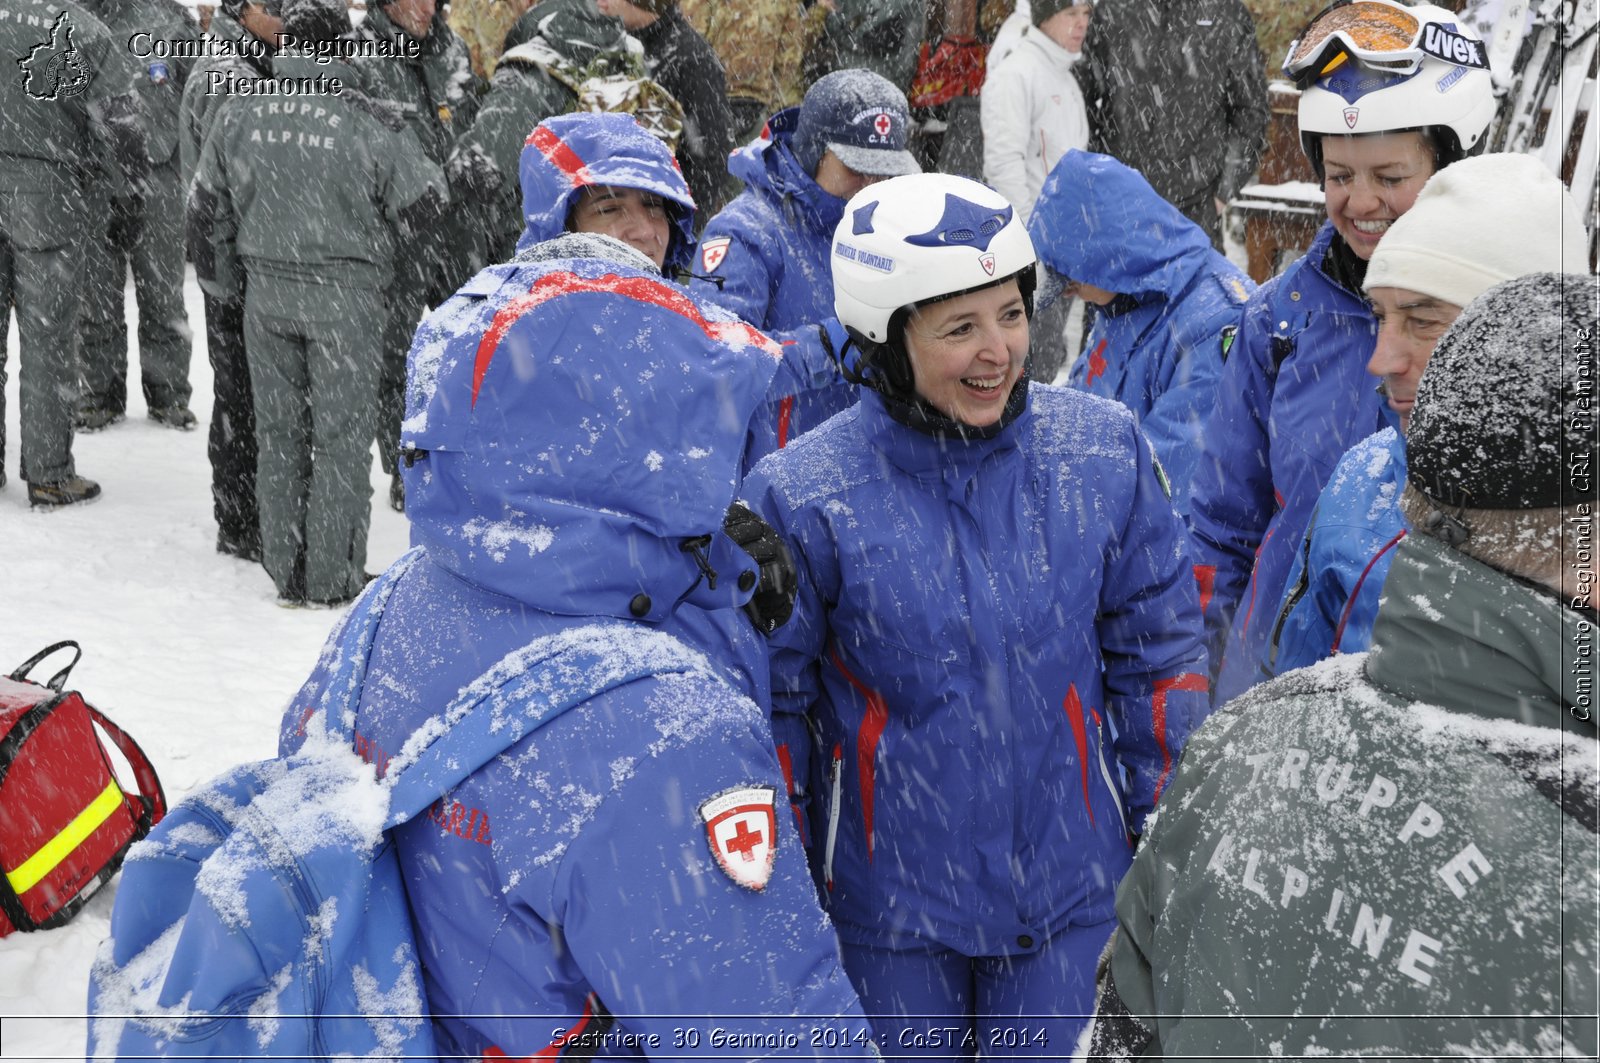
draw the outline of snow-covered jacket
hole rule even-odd
[[[927,19],[926,8],[922,0],[834,0],[823,22],[823,32],[807,59],[808,73],[813,81],[834,71],[861,68],[878,73],[905,92],[916,73],[920,45],[924,41]]]
[[[1241,0],[1097,0],[1084,47],[1084,61],[1074,69],[1088,108],[1096,149],[1111,154],[1146,175],[1158,193],[1193,218],[1212,196],[1227,201],[1251,180],[1266,143],[1269,105],[1265,65],[1257,42],[1255,19]]]
[[[1116,400],[1132,409],[1169,478],[1179,514],[1186,511],[1191,479],[1223,366],[1225,341],[1254,285],[1248,276],[1213,249],[1205,232],[1155,193],[1143,176],[1109,156],[1073,151],[1050,174],[1028,228],[1043,263],[1066,278],[1106,289],[1121,296],[1097,313],[1082,356],[1075,361],[1068,380],[1074,386]]]
[[[1342,458],[1318,502],[1291,568],[1268,651],[1268,667],[1274,675],[1308,665],[1337,653],[1360,653],[1370,647],[1381,592],[1398,543],[1409,528],[1398,502],[1407,478],[1404,438],[1392,426],[1360,442]]]
[[[1222,654],[1213,699],[1219,705],[1264,678],[1267,645],[1290,568],[1313,509],[1337,462],[1351,446],[1385,426],[1384,406],[1365,367],[1375,344],[1376,322],[1365,299],[1330,278],[1323,261],[1337,235],[1330,221],[1323,226],[1307,252],[1249,297],[1216,392],[1216,408],[1204,431],[1204,450],[1195,470],[1188,512],[1212,658]]]
[[[1594,645],[1597,626],[1550,594],[1509,578],[1422,534],[1402,541],[1374,630],[1374,650],[1287,674],[1218,712],[1195,734],[1118,896],[1119,931],[1110,966],[1116,995],[1103,995],[1093,1059],[1419,1058],[1523,1058],[1548,1053],[1591,1059],[1597,1049],[1593,1007],[1597,986],[1597,756],[1591,682],[1569,667],[1573,641]],[[1145,1028],[1114,1017],[1117,999]]]
[[[895,421],[878,392],[866,390],[853,408],[757,465],[740,492],[790,542],[801,585],[792,619],[770,637],[775,735],[791,765],[800,804],[809,804],[810,854],[842,939],[856,944],[905,948],[933,942],[969,955],[1028,955],[1059,929],[1107,920],[1137,832],[1207,704],[1200,620],[1182,529],[1153,469],[1151,454],[1127,409],[1068,389],[1032,384],[1023,413],[991,438],[966,440],[922,433]]]
[[[819,325],[834,316],[830,252],[834,230],[843,215],[845,201],[823,190],[798,162],[790,147],[799,107],[779,111],[768,122],[769,137],[754,141],[730,155],[729,170],[746,188],[708,223],[701,235],[701,255],[689,290],[702,299],[718,303],[782,343],[785,359],[750,427],[747,467],[855,402],[856,387],[845,381],[821,340]]]
[[[631,116],[620,114],[586,114],[580,119],[559,119],[530,131],[519,160],[524,227],[516,246],[520,252],[562,235],[582,190],[591,185],[618,185],[653,193],[666,200],[672,219],[663,269],[670,276],[690,266],[695,247],[694,225],[695,203],[689,188],[671,153]]]
[[[1079,55],[1067,51],[1035,27],[1029,27],[1007,59],[988,69],[980,97],[984,180],[1012,202],[1024,220],[1029,217],[1048,175],[1068,151],[1087,148],[1090,134],[1084,99],[1071,70]]]
[[[709,657],[717,674],[639,680],[583,702],[478,771],[394,835],[411,902],[441,1057],[524,1057],[585,1049],[641,1049],[652,1058],[754,1053],[710,1040],[710,1026],[749,1028],[802,1038],[796,1053],[808,1054],[813,1026],[867,1030],[781,800],[783,782],[766,720],[732,662],[754,632],[736,608],[740,570],[719,530],[736,483],[746,420],[776,362],[768,340],[716,308],[701,307],[630,249],[605,237],[568,236],[483,271],[422,323],[411,352],[403,471],[414,542],[425,551],[395,587],[378,632],[356,719],[357,750],[381,767],[487,668],[534,639],[602,621],[673,635]],[[316,675],[285,716],[282,744],[294,745],[301,707],[314,704]],[[723,797],[756,829],[718,841]],[[866,1053],[841,1040],[829,1052]],[[723,540],[687,550],[701,535]]]

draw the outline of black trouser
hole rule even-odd
[[[259,518],[256,495],[257,448],[253,395],[245,349],[242,302],[221,300],[208,295],[204,298],[208,354],[213,373],[214,406],[210,424],[208,454],[213,471],[212,486],[214,516],[223,537],[237,544],[259,544]]]

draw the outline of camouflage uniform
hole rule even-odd
[[[273,60],[278,78],[325,76],[343,81],[344,93],[282,97],[238,97],[223,108],[205,144],[194,184],[192,232],[213,234],[210,243],[193,247],[197,273],[223,290],[244,280],[246,346],[256,407],[262,560],[284,600],[341,602],[363,587],[371,493],[367,470],[385,304],[397,251],[409,245],[409,234],[437,221],[443,202],[442,177],[394,117],[352,87],[360,75],[339,59],[319,67],[312,59],[284,54]]]
[[[759,135],[769,115],[801,102],[806,85],[802,72],[803,57],[820,39],[827,10],[820,5],[805,6],[800,0],[680,0],[681,12],[712,46],[725,69],[729,103],[734,115],[735,140],[741,144]]]
[[[124,277],[131,264],[139,315],[137,330],[142,391],[151,411],[164,411],[177,427],[192,427],[189,413],[191,338],[183,296],[183,205],[185,197],[177,150],[180,102],[195,59],[155,56],[154,42],[194,42],[201,34],[191,15],[174,0],[97,0],[97,12],[131,57],[147,130],[151,167],[141,199],[135,201],[106,189],[97,189],[93,209],[100,222],[89,241],[81,332],[83,389],[80,404],[91,424],[120,417],[126,411],[128,346],[124,306]],[[135,45],[134,34],[148,34],[148,44]]]
[[[92,224],[85,190],[113,160],[126,190],[140,186],[150,166],[133,86],[133,73],[122,44],[99,19],[71,0],[0,0],[0,54],[23,67],[0,78],[0,306],[16,306],[21,353],[21,473],[35,486],[70,482],[75,475],[71,451],[73,408],[77,398],[79,289],[85,244]],[[4,393],[3,354],[0,350],[0,396]],[[0,397],[0,424],[4,424],[3,401]]]
[[[464,43],[469,51],[472,67],[477,76],[487,80],[493,75],[504,47],[507,32],[523,13],[523,4],[517,0],[454,0],[450,3],[447,17],[450,27]]]

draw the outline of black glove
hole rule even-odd
[[[759,579],[753,598],[743,607],[758,632],[768,636],[791,617],[798,588],[797,571],[788,547],[769,524],[741,502],[735,501],[726,512],[724,532],[751,556],[759,567]]]

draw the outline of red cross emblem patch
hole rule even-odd
[[[1354,129],[1359,119],[1359,108],[1353,107],[1347,107],[1343,112],[1343,117],[1348,128]]]
[[[990,276],[994,276],[996,265],[996,260],[993,254],[986,253],[981,255],[979,261],[986,274]]]
[[[718,865],[737,885],[756,891],[762,891],[770,879],[775,860],[777,819],[775,810],[776,788],[769,786],[751,786],[729,790],[708,799],[699,806],[698,812],[705,825],[709,848]]]
[[[874,121],[874,130],[881,136],[887,137],[891,133],[892,127],[892,121],[889,115],[885,113],[879,113]]]
[[[712,273],[719,267],[726,255],[732,239],[727,236],[704,241],[701,246],[702,260],[702,266],[705,273]]]

